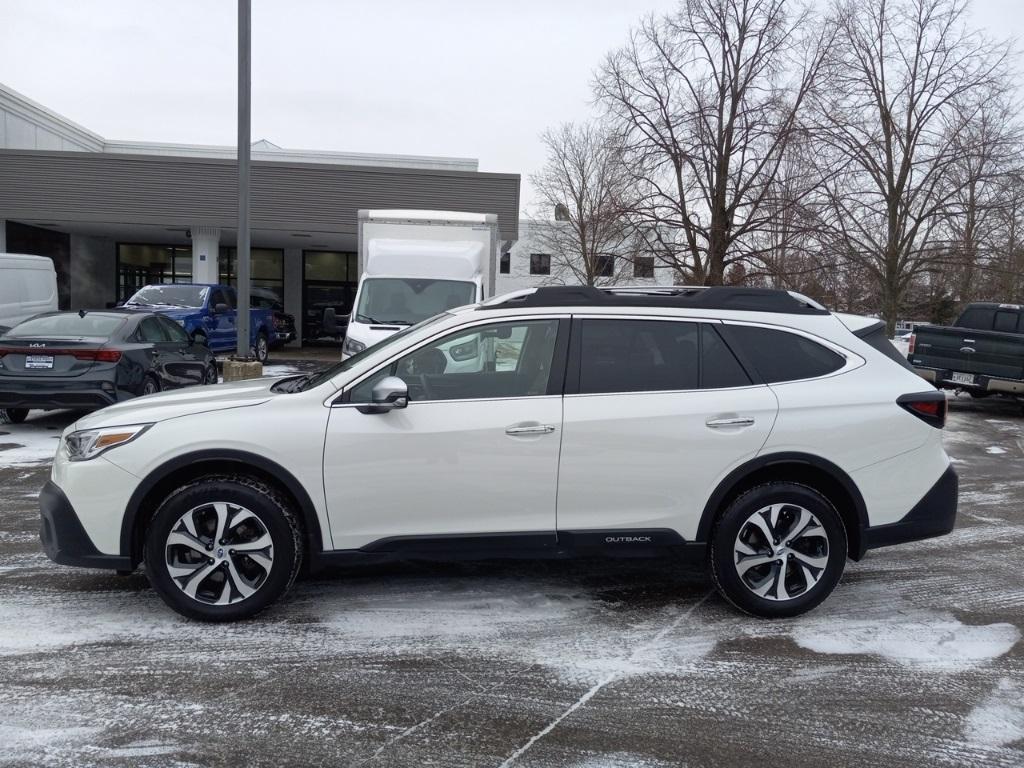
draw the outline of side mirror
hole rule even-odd
[[[197,344],[204,347],[208,347],[208,337],[204,334],[197,334],[192,337],[192,343]]]
[[[406,408],[408,404],[408,386],[402,379],[394,376],[388,376],[376,383],[371,391],[371,405],[357,407],[362,413],[371,414],[385,413],[392,410]]]
[[[224,303],[217,303],[214,307],[214,313],[220,314],[228,312],[230,308],[228,304]]]
[[[324,308],[322,325],[324,333],[329,336],[336,337],[340,334],[339,323],[338,325],[336,310],[332,307]]]

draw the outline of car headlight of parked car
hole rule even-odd
[[[149,423],[76,431],[66,436],[64,443],[65,450],[70,461],[85,461],[96,457],[108,450],[132,441],[150,428],[153,424]]]
[[[363,343],[347,336],[343,344],[342,352],[346,355],[354,355],[365,350],[366,345]]]

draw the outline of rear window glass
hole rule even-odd
[[[632,320],[583,320],[580,331],[580,373],[579,392],[587,394],[621,392],[685,390],[698,388],[698,332],[696,324],[685,322]]]
[[[707,389],[746,386],[752,383],[748,375],[721,338],[716,329],[709,324],[701,324],[701,387]]]
[[[75,312],[41,316],[27,320],[11,329],[6,335],[10,338],[45,337],[71,338],[86,337],[108,337],[126,320],[123,315],[88,313],[82,316]]]
[[[960,327],[969,328],[980,330],[990,330],[993,328],[995,311],[990,308],[969,308],[963,312],[956,325]]]
[[[845,361],[841,356],[829,349],[802,336],[784,331],[751,326],[730,325],[729,330],[741,346],[743,353],[756,368],[766,383],[772,383],[813,378],[826,375],[840,369]]]
[[[875,349],[909,370],[914,370],[906,358],[892,343],[888,338],[886,332],[886,327],[883,323],[879,325],[866,334],[860,337],[863,341]]]

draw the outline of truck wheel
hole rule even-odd
[[[154,376],[147,375],[144,379],[142,386],[141,393],[142,396],[155,394],[161,391],[160,383]]]
[[[778,618],[799,615],[814,608],[831,593],[843,573],[847,552],[847,539],[843,522],[833,505],[813,488],[791,482],[770,482],[751,489],[733,501],[717,520],[712,536],[711,569],[715,584],[722,595],[741,610],[761,618]]]
[[[29,412],[29,409],[6,409],[4,410],[0,410],[0,423],[19,424],[25,421]]]
[[[186,617],[207,621],[228,621],[249,618],[279,599],[293,584],[302,560],[302,541],[299,525],[288,501],[275,488],[246,475],[202,476],[172,492],[161,504],[147,530],[145,544],[145,572],[154,588],[169,607]]]
[[[254,351],[254,355],[257,361],[261,363],[265,363],[269,354],[269,344],[267,335],[264,331],[260,331],[257,337]]]

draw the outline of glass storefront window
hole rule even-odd
[[[250,252],[251,262],[251,282],[253,306],[262,306],[261,302],[284,304],[284,259],[283,250],[271,249],[251,248]],[[221,283],[237,287],[236,248],[220,248],[219,271]]]
[[[332,251],[304,251],[303,310],[303,326],[304,340],[313,341],[321,339],[334,343],[339,340],[325,336],[323,329],[324,311],[329,308],[334,310],[337,318],[343,319],[351,312],[359,277],[356,253]]]
[[[118,301],[124,301],[144,286],[158,284],[188,283],[192,281],[192,253],[190,247],[141,244],[122,244],[117,245],[118,277]]]
[[[345,283],[358,283],[357,262],[357,257],[355,253],[328,251],[304,251],[304,276],[306,281],[321,281]]]

